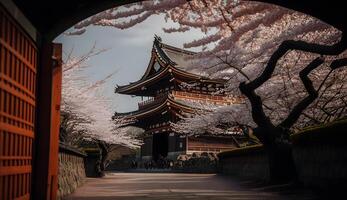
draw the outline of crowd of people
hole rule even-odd
[[[174,165],[174,161],[170,159],[164,158],[163,156],[159,155],[158,159],[154,160],[144,161],[139,164],[136,160],[133,160],[131,166],[134,169],[141,168],[145,168],[146,170],[153,169],[169,169],[173,167]]]
[[[138,161],[136,160],[132,160],[131,167],[133,169],[144,169],[148,170],[157,169],[162,169],[185,170],[189,170],[212,171],[216,169],[218,159],[215,153],[209,153],[203,152],[205,153],[194,153],[191,155],[180,155],[174,160],[159,155],[157,159],[149,160],[142,160]]]

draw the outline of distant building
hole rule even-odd
[[[224,105],[230,105],[239,101],[234,98],[228,97],[224,94],[217,94],[216,91],[224,88],[225,80],[208,78],[189,72],[186,68],[190,58],[195,53],[162,43],[160,37],[155,37],[151,54],[151,58],[146,71],[140,80],[123,86],[117,86],[115,91],[116,93],[148,97],[148,100],[138,103],[138,110],[126,113],[115,113],[115,116],[125,116],[137,119],[134,125],[144,129],[145,131],[143,138],[144,143],[141,147],[141,158],[157,160],[159,156],[174,158],[178,155],[183,154],[190,154],[194,152],[219,152],[232,149],[239,146],[239,141],[248,139],[236,134],[236,136],[209,136],[189,137],[173,131],[170,121],[174,123],[181,119],[182,116],[186,116],[204,108],[208,104],[213,106]]]

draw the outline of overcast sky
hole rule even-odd
[[[193,30],[185,33],[171,34],[165,34],[162,29],[164,27],[176,26],[173,22],[165,22],[163,15],[150,16],[146,21],[126,30],[121,30],[110,27],[105,27],[89,26],[85,34],[78,36],[69,36],[61,35],[54,40],[63,44],[63,51],[67,53],[73,48],[73,55],[82,55],[88,52],[95,43],[97,47],[101,49],[106,48],[109,50],[91,59],[88,63],[91,67],[85,72],[89,78],[91,83],[104,78],[111,73],[117,70],[117,72],[104,86],[103,91],[104,95],[112,99],[114,111],[123,112],[131,111],[137,109],[137,102],[142,99],[130,96],[115,94],[114,91],[116,84],[123,85],[136,81],[141,78],[148,65],[151,53],[152,44],[154,39],[154,33],[162,38],[163,42],[175,46],[182,48],[184,43],[204,36],[199,30]]]

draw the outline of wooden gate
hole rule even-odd
[[[37,59],[37,48],[32,40],[18,24],[10,16],[0,4],[0,101],[1,99],[0,111],[0,199],[30,199],[32,171],[32,154],[34,135],[35,114],[36,100],[36,81]]]
[[[0,3],[0,118],[0,200],[15,199],[47,199],[52,200],[56,199],[57,194],[58,154],[58,142],[59,138],[61,83],[62,73],[61,64],[62,48],[61,44],[53,44],[49,41],[41,40],[41,46],[38,48],[36,44],[22,27],[17,23],[18,13],[11,11],[11,15]],[[15,20],[12,16],[16,16]]]

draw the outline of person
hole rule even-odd
[[[151,169],[155,166],[153,166],[153,161],[151,161],[153,160],[149,161],[149,169]]]
[[[136,167],[135,166],[135,162],[136,161],[132,160],[131,166],[134,170]]]
[[[163,168],[164,166],[164,160],[162,155],[160,154],[159,154],[157,162],[158,166],[158,168]]]
[[[95,168],[95,172],[97,177],[103,177],[104,175],[104,173],[101,169],[101,162],[99,159],[96,163]]]

